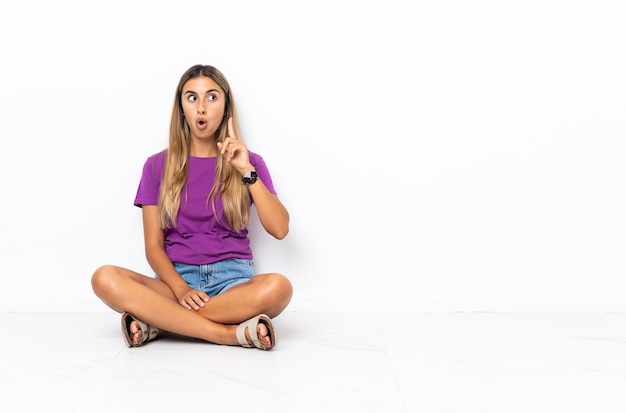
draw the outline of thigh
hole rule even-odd
[[[108,266],[108,272],[110,273],[110,277],[122,287],[128,282],[132,282],[141,284],[162,295],[174,301],[177,301],[175,296],[170,288],[163,281],[122,267],[112,266]]]
[[[227,290],[211,298],[208,304],[198,312],[206,318],[224,324],[237,324],[259,314],[263,313],[273,318],[280,314],[290,302],[293,290],[291,284],[287,278],[282,275],[274,273],[256,275],[247,281],[236,284]]]

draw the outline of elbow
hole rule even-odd
[[[281,240],[285,238],[287,236],[288,232],[289,231],[286,231],[279,233],[273,236],[277,239],[280,240]]]
[[[285,212],[284,216],[274,218],[265,222],[264,223],[262,219],[262,224],[266,231],[275,238],[279,240],[283,239],[288,235],[289,231],[289,215]]]
[[[281,240],[285,238],[288,234],[289,233],[289,229],[288,226],[286,226],[282,228],[278,228],[271,232],[271,235],[275,238],[279,240]]]

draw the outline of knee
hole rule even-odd
[[[293,287],[288,278],[283,275],[276,273],[267,274],[265,294],[266,300],[274,304],[278,304],[285,307],[290,301],[293,294]]]
[[[105,265],[98,268],[93,274],[91,278],[91,283],[93,291],[95,292],[97,296],[101,297],[106,294],[114,288],[116,283],[115,280],[116,271],[116,267],[109,265]]]

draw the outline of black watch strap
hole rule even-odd
[[[242,183],[246,185],[247,185],[255,183],[258,177],[256,171],[248,171],[243,175],[242,179]]]

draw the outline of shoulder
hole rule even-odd
[[[166,159],[167,155],[167,150],[163,150],[161,151],[156,153],[149,156],[145,162],[145,167],[149,166],[153,168],[160,169],[162,169]]]
[[[156,164],[162,164],[165,160],[167,156],[167,149],[165,149],[161,151],[151,155],[148,157],[146,162]]]
[[[260,164],[265,164],[263,157],[259,154],[255,152],[248,150],[248,154],[250,162],[252,165],[256,166]]]
[[[144,175],[149,174],[153,175],[156,178],[160,178],[163,174],[165,162],[167,155],[167,150],[164,150],[157,153],[153,154],[148,157],[144,163],[143,170]]]
[[[249,153],[250,164],[254,167],[259,177],[271,193],[275,194],[276,192],[274,189],[271,176],[269,169],[264,160],[262,156],[254,152],[248,151]]]

